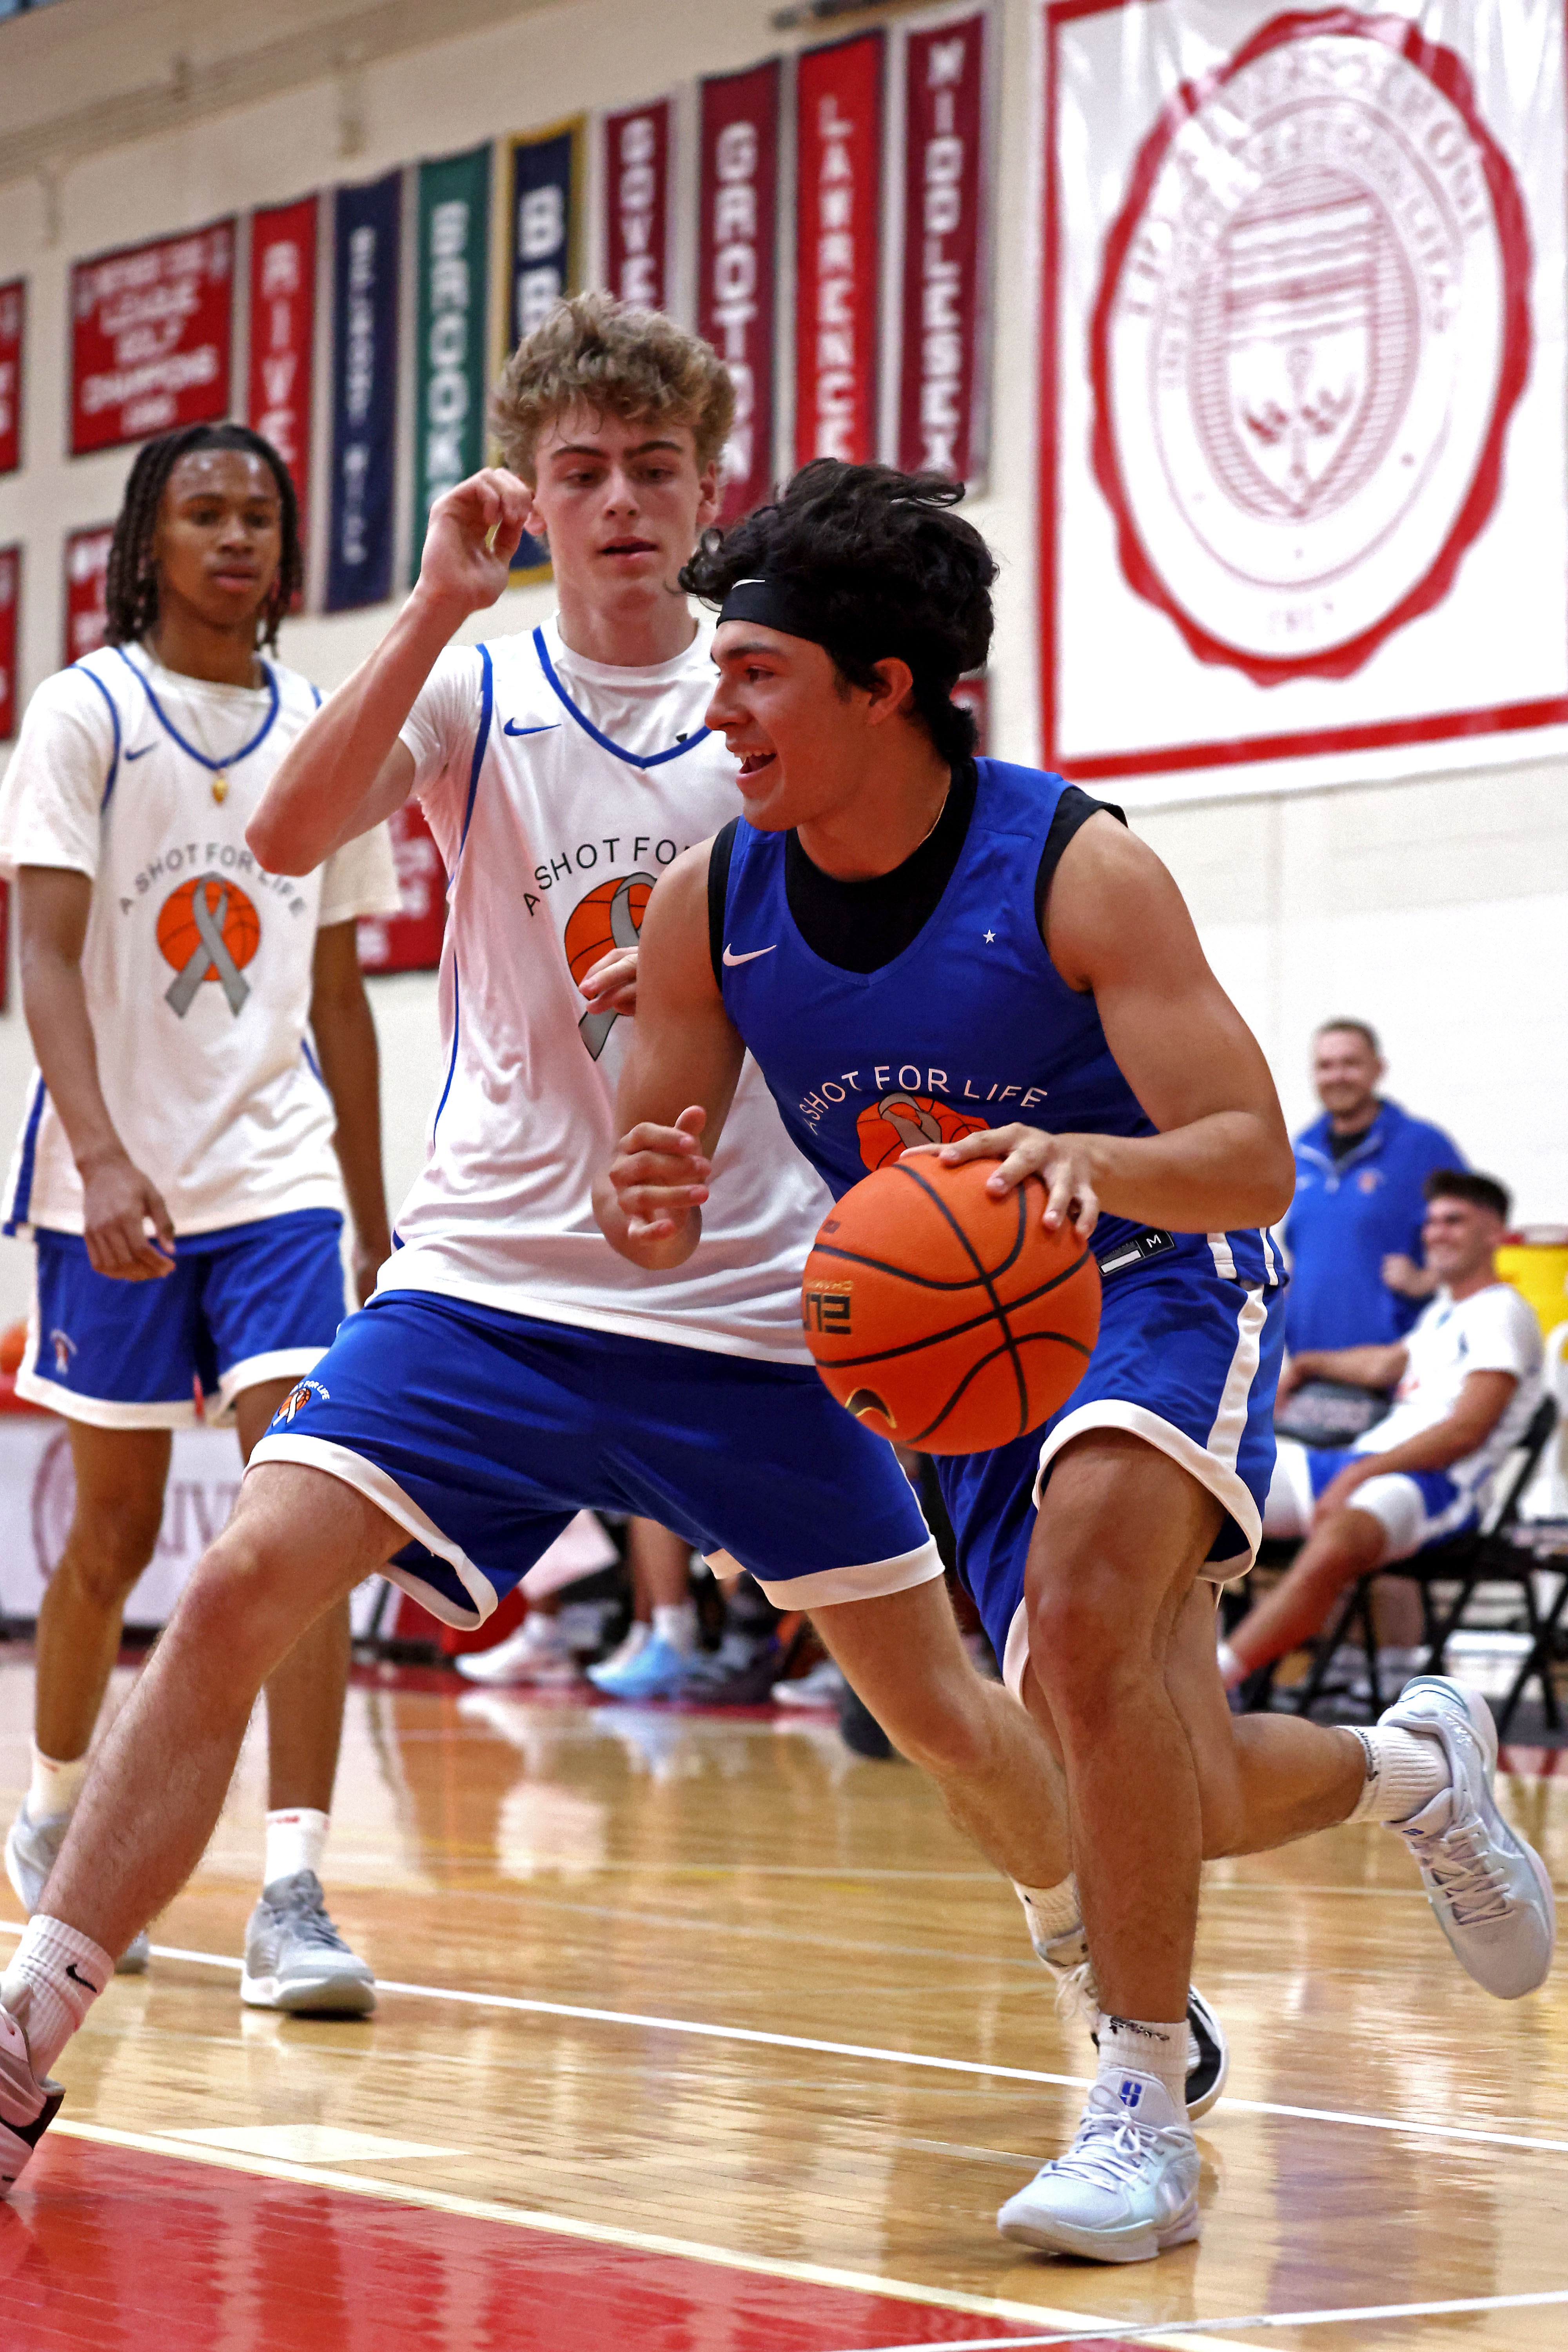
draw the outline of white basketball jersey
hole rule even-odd
[[[304,880],[266,875],[245,845],[245,830],[275,769],[321,699],[306,678],[271,663],[267,688],[254,691],[196,680],[168,670],[138,647],[104,649],[46,680],[35,695],[0,791],[0,872],[29,866],[71,868],[95,880],[81,965],[102,1090],[113,1123],[132,1160],[163,1193],[178,1234],[196,1234],[304,1208],[343,1206],[332,1138],[336,1119],[307,1039],[316,935],[321,925],[398,909],[395,876],[384,827],[349,845]],[[64,1129],[37,1073],[5,1186],[5,1228],[81,1232],[82,1192]]]
[[[806,1362],[798,1307],[801,1266],[829,1196],[790,1144],[755,1066],[748,1058],[716,1160],[700,1252],[682,1269],[646,1274],[609,1249],[591,1212],[590,1187],[614,1153],[614,1094],[626,1034],[619,1019],[587,1013],[575,983],[612,946],[632,944],[652,885],[680,852],[711,835],[740,812],[735,763],[702,720],[714,681],[709,625],[679,659],[642,670],[595,664],[568,652],[553,625],[442,656],[405,727],[418,793],[454,882],[439,983],[447,1079],[429,1129],[426,1166],[397,1219],[395,1247],[380,1288],[437,1291],[525,1316],[773,1360]]]

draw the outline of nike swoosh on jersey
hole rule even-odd
[[[134,750],[127,750],[124,755],[127,763],[132,762],[147,755],[156,747],[155,743]]]
[[[510,721],[505,721],[502,729],[506,735],[516,738],[531,735],[545,731],[553,731],[562,722],[554,722],[535,726],[521,726]]]
[[[727,944],[723,950],[721,961],[726,967],[734,968],[774,951],[777,943],[773,943],[768,947],[738,954]]]

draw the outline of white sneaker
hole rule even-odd
[[[25,1798],[5,1840],[5,1872],[29,1918],[37,1911],[47,1881],[64,1842],[71,1817],[68,1812],[35,1822],[29,1816]],[[147,1971],[150,1959],[150,1939],[147,1930],[139,1931],[116,1962],[115,1974],[139,1974]]]
[[[845,1686],[843,1675],[832,1659],[824,1657],[803,1676],[776,1683],[771,1694],[774,1703],[795,1708],[836,1708]]]
[[[1228,2042],[1218,2015],[1194,1985],[1189,1988],[1186,2015],[1188,2030],[1186,2097],[1188,2120],[1194,2123],[1207,2115],[1221,2097],[1228,2076]],[[1036,1949],[1057,1984],[1056,2005],[1059,2016],[1080,2016],[1097,2050],[1101,2016],[1092,1964],[1081,1926]]]
[[[487,1686],[573,1687],[584,1679],[574,1654],[557,1627],[557,1621],[531,1612],[512,1634],[483,1651],[459,1654],[453,1662],[459,1675],[470,1682]]]
[[[353,1952],[326,1913],[322,1886],[314,1873],[307,1869],[272,1882],[264,1888],[247,1924],[240,1990],[242,2004],[298,2014],[356,2016],[368,2015],[375,2006],[375,1982],[370,1966]]]
[[[60,2084],[47,2078],[41,2083],[35,2077],[24,2032],[8,2012],[0,2008],[0,2197],[9,2193],[30,2158],[38,2141],[59,2108],[65,2092]]]
[[[1555,1943],[1555,1900],[1547,1869],[1532,1848],[1505,1822],[1493,1799],[1498,1739],[1490,1709],[1479,1694],[1447,1677],[1417,1677],[1380,1719],[1380,1728],[1397,1727],[1435,1736],[1440,1740],[1450,1769],[1451,1784],[1407,1820],[1392,1825],[1411,1847],[1442,1930],[1468,1974],[1497,1998],[1515,2000],[1537,1989],[1548,1975]]]
[[[1032,2182],[1001,2207],[997,2227],[1004,2238],[1043,2250],[1119,2263],[1143,2261],[1197,2238],[1201,2228],[1198,2202],[1200,2159],[1190,2126],[1157,2078],[1130,2070],[1095,2082],[1074,2142],[1064,2156],[1044,2166]]]

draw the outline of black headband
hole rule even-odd
[[[784,576],[750,576],[736,582],[726,593],[719,616],[720,622],[749,622],[826,646],[827,640],[818,606],[802,584]]]

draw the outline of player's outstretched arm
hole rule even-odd
[[[442,496],[432,507],[418,581],[382,643],[325,702],[296,740],[273,777],[246,834],[250,849],[268,871],[296,876],[310,872],[334,850],[383,820],[406,799],[415,774],[412,756],[397,738],[437,658],[465,618],[496,602],[532,508],[528,485],[502,468],[486,468]]]
[[[174,1233],[166,1204],[149,1179],[130,1160],[103,1097],[80,961],[92,900],[93,880],[84,873],[60,868],[24,866],[19,874],[21,977],[25,1012],[42,1076],[65,1130],[83,1187],[83,1236],[90,1265],[100,1274],[131,1281],[156,1278],[173,1270]]]
[[[744,1048],[724,1008],[712,969],[708,931],[708,873],[711,843],[704,843],[681,856],[659,880],[646,908],[638,942],[636,1015],[617,1093],[616,1124],[620,1136],[613,1161],[594,1185],[594,1207],[605,1236],[619,1253],[650,1271],[681,1265],[698,1245],[712,1159],[739,1079]]]
[[[1044,939],[1057,969],[1070,987],[1092,994],[1114,1059],[1159,1134],[1140,1139],[1090,1135],[1048,1136],[1021,1125],[974,1136],[942,1150],[946,1160],[991,1156],[1002,1160],[990,1189],[1004,1192],[1033,1172],[1046,1176],[1049,1226],[1068,1217],[1087,1239],[1100,1211],[1176,1231],[1198,1233],[1272,1224],[1283,1216],[1294,1194],[1294,1157],[1268,1066],[1258,1046],[1206,963],[1188,911],[1172,877],[1153,852],[1109,816],[1096,815],[1079,829],[1062,856],[1047,904]]]

